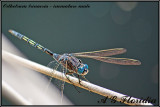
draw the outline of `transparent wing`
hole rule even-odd
[[[60,64],[59,63],[55,61],[51,61],[47,66],[48,67],[52,69],[53,69],[53,70],[50,75],[49,80],[49,82],[47,86],[46,90],[46,92],[53,78],[52,77],[52,76],[54,72],[54,70],[57,70],[58,69]],[[53,80],[56,81],[56,80],[57,79]],[[59,81],[60,81],[60,80],[59,79]]]
[[[110,56],[124,53],[126,52],[126,49],[122,48],[116,48],[112,49],[102,50],[97,51],[85,52],[76,53],[72,53],[72,55],[77,56],[83,55],[92,56],[102,56],[100,57],[106,56]]]
[[[119,58],[109,57],[105,57],[93,56],[79,55],[81,57],[90,58],[104,62],[109,63],[117,64],[124,65],[139,65],[142,63],[138,60],[126,58]]]

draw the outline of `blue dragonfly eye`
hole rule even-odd
[[[78,68],[78,74],[81,75],[86,75],[88,72],[88,65],[86,64],[84,64],[79,67]]]
[[[78,73],[81,74],[83,73],[84,69],[83,65],[82,67],[79,67],[78,69]]]
[[[84,64],[84,69],[88,69],[88,65],[86,64]]]

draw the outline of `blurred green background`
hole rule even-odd
[[[89,65],[89,69],[90,71],[86,77],[90,82],[109,89],[131,96],[138,98],[144,98],[151,97],[152,99],[156,99],[155,105],[157,105],[159,100],[158,99],[158,2],[2,2],[2,33],[23,53],[31,60],[41,64],[46,65],[53,60],[51,57],[40,51],[30,46],[23,41],[19,40],[8,33],[8,29],[13,29],[25,35],[39,43],[52,51],[60,54],[77,52],[92,51],[104,49],[117,48],[127,48],[127,53],[120,55],[114,57],[124,57],[137,59],[141,61],[143,65],[137,66],[124,66],[112,64],[105,63],[90,59],[81,58],[81,60]],[[66,83],[64,93],[75,105],[125,105],[117,102],[112,104],[109,99],[105,104],[100,104],[96,102],[105,97],[101,96],[87,91],[79,88],[77,89],[82,93],[78,93],[72,85]],[[69,4],[78,6],[79,5],[85,5],[89,4],[90,8],[9,8],[3,7],[4,4],[21,5],[46,5],[50,6],[57,5],[67,5]],[[2,105],[8,105],[7,101],[2,97]]]

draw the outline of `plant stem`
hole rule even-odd
[[[125,97],[123,96],[129,96],[127,95],[126,95],[110,90],[94,84],[81,80],[80,85],[79,83],[79,79],[69,75],[66,75],[66,76],[61,72],[51,69],[47,67],[34,62],[23,58],[12,54],[8,52],[4,51],[2,51],[2,58],[16,61],[16,63],[20,64],[34,70],[46,75],[51,76],[54,78],[64,81],[71,84],[75,84],[74,85],[87,90],[98,94],[108,98],[112,98],[111,99],[115,96],[116,96],[116,99],[115,100],[126,104],[131,105],[152,105],[151,103],[147,103],[137,102],[141,100],[141,99],[136,98],[132,97],[130,100],[131,101],[125,101],[123,102],[122,99],[123,98]],[[134,100],[135,102],[131,102],[132,99],[132,101]],[[69,80],[67,79],[68,77],[69,79]],[[130,97],[126,97],[128,98]]]

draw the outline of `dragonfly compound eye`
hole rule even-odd
[[[84,69],[83,73],[80,75],[85,75],[90,71],[88,69]]]
[[[82,66],[78,68],[78,74],[82,75],[81,74],[83,73],[84,69],[84,67]]]
[[[83,64],[83,66],[79,68],[83,68],[81,69],[81,73],[78,74],[82,75],[86,75],[88,72],[88,65],[87,64]]]
[[[88,65],[86,64],[84,64],[84,68],[87,69],[88,69]]]

